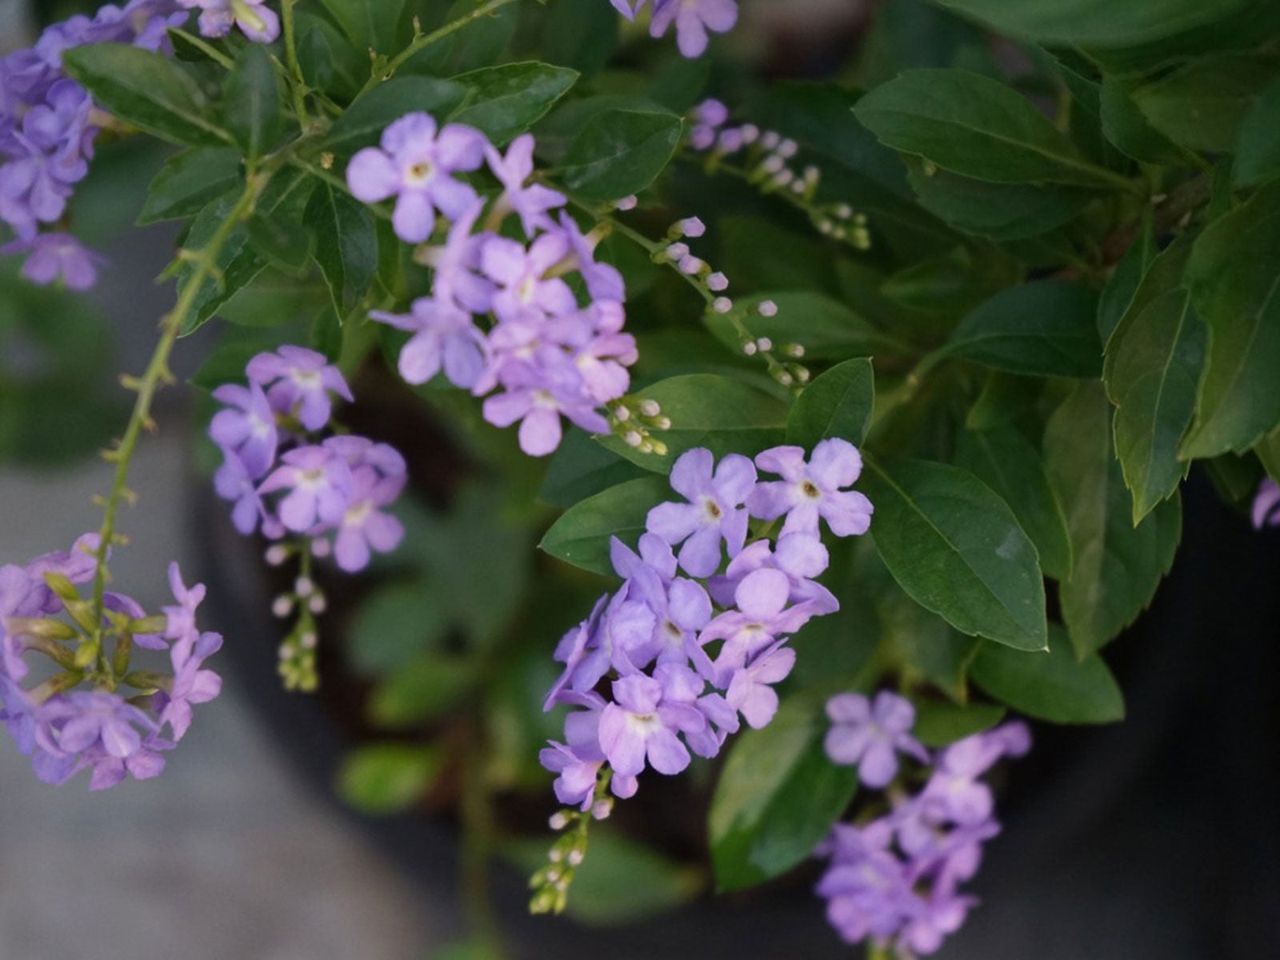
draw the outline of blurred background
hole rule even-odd
[[[421,960],[482,955],[454,945],[466,934],[454,830],[443,817],[360,815],[336,790],[353,734],[319,701],[279,690],[275,627],[263,614],[270,597],[244,544],[231,537],[198,478],[200,394],[176,389],[161,397],[159,435],[145,441],[133,472],[140,505],[125,517],[133,543],[113,566],[115,577],[152,610],[166,599],[165,567],[172,557],[222,589],[210,623],[228,637],[225,695],[205,708],[161,779],[91,796],[79,784],[54,790],[35,781],[17,750],[0,743],[0,960],[226,960]],[[1280,648],[1280,530],[1257,535],[1198,478],[1192,478],[1181,558],[1149,614],[1111,650],[1128,699],[1129,721],[1102,730],[1037,729],[1037,750],[1010,770],[1001,801],[1006,826],[974,887],[983,903],[942,954],[958,960],[1189,960],[1275,956],[1280,932],[1280,828],[1277,823]],[[112,260],[91,298],[34,290],[15,279],[12,262],[0,265],[0,559],[17,562],[66,545],[100,519],[90,498],[107,484],[106,469],[90,455],[126,416],[113,372],[139,369],[150,352],[156,320],[170,304],[170,288],[153,283],[172,251],[173,230],[130,226],[162,153],[122,144],[106,147],[76,202],[77,232]],[[621,914],[602,909],[591,924],[524,917],[521,873],[498,868],[496,902],[515,957],[729,957],[765,960],[848,956],[822,921],[820,902],[804,895],[815,872],[748,898],[685,903],[671,915],[617,929],[598,924]],[[820,75],[858,42],[876,4],[845,0],[761,0],[735,41],[773,76]],[[89,6],[0,0],[0,49],[21,46],[43,18]],[[930,61],[936,36],[912,26],[933,23],[917,0],[887,0],[895,41]],[[638,862],[622,874],[621,897],[638,896],[645,884],[700,890],[703,880]],[[208,328],[180,345],[174,367],[185,380],[217,345]],[[686,848],[667,852],[698,859],[696,829]]]

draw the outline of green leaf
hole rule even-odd
[[[908,179],[922,207],[950,225],[966,233],[999,241],[1011,241],[1040,235],[1059,227],[1078,216],[1092,197],[1090,192],[1073,187],[1044,184],[992,183],[929,167],[917,161],[909,163]]]
[[[969,470],[1007,502],[1021,526],[1037,549],[1044,574],[1059,580],[1068,579],[1072,565],[1071,546],[1062,505],[1049,482],[1041,455],[1016,427],[1008,423],[983,430],[962,430],[957,436],[956,464]]]
[[[828,725],[819,703],[792,701],[784,702],[769,727],[742,733],[730,750],[713,797],[708,820],[712,861],[717,888],[722,891],[742,889],[770,880],[806,859],[850,803],[858,785],[855,768],[833,765],[826,756],[822,742]]]
[[[346,758],[338,774],[337,791],[344,801],[361,812],[372,815],[388,815],[409,809],[423,797],[443,767],[444,755],[433,746],[392,743],[380,743],[361,747]]]
[[[971,735],[991,729],[1003,720],[1007,712],[1003,706],[983,703],[960,705],[948,702],[932,700],[915,700],[916,722],[911,733],[924,745],[931,748],[942,748]],[[983,644],[984,649],[1004,650],[1012,657],[1038,657],[1041,655],[1010,651],[1005,648],[989,644]]]
[[[337,315],[343,319],[366,293],[377,269],[378,247],[374,219],[367,207],[326,183],[321,183],[315,188],[304,214],[304,221],[316,239],[315,258],[325,279]]]
[[[1108,343],[1121,319],[1130,306],[1141,282],[1151,265],[1156,253],[1150,221],[1148,220],[1114,269],[1103,290],[1099,299],[1097,323],[1101,340],[1104,345]]]
[[[254,250],[266,260],[283,271],[299,275],[305,271],[312,252],[312,236],[300,222],[286,219],[264,217],[254,214],[247,223],[248,240]]]
[[[1070,281],[1043,279],[1002,290],[964,318],[943,350],[946,355],[962,357],[994,368],[1020,374],[1090,378],[1101,374],[1102,350],[1096,324],[1097,297],[1088,287]]]
[[[435,720],[473,694],[478,672],[476,661],[462,657],[428,654],[392,668],[371,694],[367,709],[369,719],[380,727],[391,730],[412,729]]]
[[[395,53],[399,46],[400,29],[406,0],[321,0],[322,4],[345,33],[361,51],[372,50],[385,55]]]
[[[226,126],[249,159],[254,160],[260,157],[277,142],[283,127],[283,115],[281,109],[283,94],[282,84],[265,49],[261,44],[249,43],[242,48],[226,83],[223,109]]]
[[[566,186],[588,202],[610,201],[641,192],[653,182],[669,163],[680,140],[683,128],[680,118],[670,113],[623,110],[607,110],[594,116],[587,122],[571,145],[560,172]]]
[[[322,17],[310,14],[304,10],[296,10],[295,15],[299,63],[304,81],[310,88],[348,103],[361,88],[368,77],[370,66],[367,50],[359,50],[335,27]]]
[[[734,309],[739,317],[744,317],[752,336],[770,338],[778,347],[794,343],[804,348],[805,359],[819,361],[828,360],[839,361],[855,356],[890,353],[900,354],[909,348],[881,332],[860,314],[836,300],[817,292],[797,290],[757,294],[736,300]],[[710,313],[705,320],[715,337],[736,351],[741,349],[741,342],[735,326],[727,315]],[[778,308],[774,316],[766,317],[757,313],[760,302],[771,300]]]
[[[450,115],[450,121],[468,124],[482,130],[496,145],[501,146],[527,130],[550,110],[553,105],[568,92],[578,79],[578,71],[537,62],[529,61],[479,69],[453,77],[451,81],[464,87],[467,91],[462,102]]]
[[[398,74],[449,75],[502,61],[518,25],[520,10],[517,4],[492,10],[488,15],[474,19],[448,36],[427,46],[401,65]],[[456,0],[443,13],[442,23],[450,23],[476,11],[479,0]]]
[[[393,78],[357,98],[343,114],[335,120],[324,142],[324,147],[344,162],[360,149],[377,143],[386,127],[409,112],[424,111],[436,116],[455,110],[467,95],[467,88],[453,81],[427,77],[407,76]]]
[[[653,477],[643,477],[619,484],[576,504],[563,514],[546,533],[538,547],[545,552],[577,567],[605,575],[613,574],[609,552],[611,538],[615,536],[630,546],[644,530],[648,512],[671,495],[666,480]]]
[[[1095,653],[1077,661],[1065,631],[1054,624],[1050,634],[1050,647],[1046,653],[1024,653],[985,643],[970,671],[974,682],[988,694],[1026,715],[1058,724],[1103,724],[1121,721],[1126,713],[1120,688],[1103,660]]]
[[[1244,5],[1244,0],[1144,0],[1118,3],[1111,0],[940,0],[947,7],[990,24],[998,30],[1048,43],[1095,45],[1103,47],[1121,47],[1151,42],[1221,17]]]
[[[199,85],[188,72],[162,55],[132,46],[110,43],[69,49],[63,53],[63,64],[68,73],[89,90],[98,106],[150,134],[179,144],[220,145],[231,141],[231,135],[211,119],[215,112]]]
[[[137,221],[138,225],[146,225],[167,220],[182,219],[193,216],[212,200],[236,186],[241,181],[241,159],[238,151],[232,148],[195,148],[178,154],[169,159],[150,184],[146,200]]]
[[[885,647],[904,668],[909,676],[917,675],[944,693],[955,702],[963,704],[968,701],[968,669],[982,641],[975,637],[965,636],[953,628],[946,620],[922,606],[891,580],[888,585],[880,588],[875,604]]]
[[[700,868],[674,861],[647,845],[626,838],[597,824],[591,831],[586,858],[577,870],[566,913],[575,920],[586,925],[609,927],[650,918],[691,901],[705,887],[705,876]],[[503,852],[527,873],[546,865],[548,841],[544,837],[507,844]]]
[[[1257,445],[1254,450],[1269,476],[1280,483],[1280,430],[1272,432]]]
[[[617,436],[601,437],[603,445],[645,469],[666,475],[679,454],[695,447],[708,447],[717,458],[735,452],[751,456],[782,441],[788,412],[786,405],[773,396],[729,377],[710,374],[689,374],[662,380],[635,393],[634,398],[658,401],[663,415],[671,421],[671,428],[654,434],[668,447],[665,455],[642,453]]]
[[[1233,170],[1234,183],[1239,187],[1254,186],[1280,176],[1280,124],[1276,124],[1276,117],[1280,115],[1280,78],[1264,88],[1242,120],[1238,131]]]
[[[840,437],[860,446],[864,440],[871,421],[874,403],[874,374],[870,358],[854,358],[837,365],[814,379],[795,402],[787,419],[787,442],[809,448],[827,437]]]
[[[1276,58],[1239,54],[1199,58],[1176,71],[1132,91],[1133,100],[1155,129],[1178,144],[1193,150],[1218,152],[1231,150],[1235,145],[1237,129],[1262,88],[1275,76],[1277,64]]]
[[[971,473],[953,466],[910,460],[887,468],[870,461],[864,489],[876,507],[871,532],[886,566],[905,591],[922,606],[940,615],[963,633],[988,638],[1023,650],[1040,650],[1046,646],[1046,621],[1044,585],[1036,551],[1007,504]]]
[[[1280,284],[1277,280],[1277,266],[1280,262],[1280,187],[1262,191],[1240,207],[1211,223],[1196,241],[1186,273],[1195,307],[1210,329],[1208,363],[1200,387],[1196,418],[1180,452],[1184,458],[1210,457],[1225,452],[1244,452],[1280,423]]]
[[[1111,431],[1112,412],[1101,383],[1081,383],[1050,419],[1045,438],[1045,458],[1050,479],[1065,506],[1074,559],[1071,578],[1061,584],[1060,599],[1062,614],[1079,658],[1098,650],[1132,622],[1151,601],[1162,577],[1170,569],[1181,533],[1181,502],[1176,496],[1163,502],[1135,528],[1132,522],[1132,501],[1113,450]]]
[[[1187,162],[1186,152],[1173,143],[1151,125],[1121,82],[1113,78],[1105,78],[1101,86],[1100,111],[1103,132],[1109,142],[1129,157],[1146,163],[1181,165]]]
[[[865,95],[854,108],[855,115],[885,143],[903,152],[920,156],[949,171],[980,180],[1004,183],[1044,182],[1099,188],[1125,186],[1124,179],[1083,159],[1069,139],[1029,102],[1005,84],[966,70],[909,70]]]
[[[952,318],[975,308],[999,291],[1017,282],[1024,272],[1018,263],[991,250],[979,257],[969,247],[957,247],[945,255],[918,261],[897,271],[883,281],[879,292],[887,299],[908,310]]]
[[[443,639],[448,625],[444,608],[437,591],[431,589],[430,581],[414,580],[405,582],[393,582],[382,585],[359,605],[349,635],[349,651],[353,662],[358,669],[367,673],[391,673],[436,645]]]
[[[553,506],[566,509],[586,498],[618,484],[647,475],[645,471],[602,446],[581,430],[574,429],[566,432],[563,442],[549,461],[539,497]]]

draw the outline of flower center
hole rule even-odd
[[[411,165],[406,172],[405,179],[410,186],[422,186],[431,178],[433,171],[433,165],[428,161],[424,160]]]
[[[821,498],[821,492],[812,481],[806,480],[801,485],[801,492],[807,497],[814,500]]]
[[[656,714],[652,713],[639,714],[630,712],[627,719],[628,725],[633,732],[645,736],[659,729],[662,725]]]
[[[557,409],[557,404],[554,396],[549,390],[543,389],[539,389],[534,391],[533,397],[534,403],[538,406],[549,409]]]
[[[716,500],[710,497],[703,498],[703,509],[708,519],[712,521],[719,521],[723,516],[723,511]]]
[[[537,277],[530,276],[523,279],[520,284],[517,291],[517,296],[521,303],[526,305],[531,303],[536,293],[537,283]]]
[[[355,527],[362,526],[366,520],[373,511],[373,505],[372,501],[367,500],[357,504],[349,509],[345,515],[344,520],[344,525]]]

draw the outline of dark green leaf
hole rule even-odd
[[[1178,144],[1193,150],[1228,151],[1234,147],[1237,129],[1260,91],[1275,76],[1278,63],[1276,58],[1237,54],[1201,58],[1172,73],[1136,89],[1132,94],[1133,100],[1155,129]]]
[[[849,357],[888,353],[903,353],[904,345],[883,333],[850,307],[820,293],[797,290],[754,295],[735,300],[735,311],[755,337],[769,337],[778,348],[792,343],[803,347],[805,358],[811,360],[843,360]],[[712,313],[706,318],[710,329],[721,341],[736,351],[742,347],[741,338],[729,316]],[[766,317],[757,313],[760,303],[767,300],[778,306],[775,316]]]
[[[1236,185],[1242,187],[1257,185],[1280,175],[1280,123],[1275,122],[1280,113],[1280,78],[1264,88],[1242,121],[1239,128],[1233,174]]]
[[[437,645],[443,638],[447,627],[446,612],[437,591],[432,590],[429,580],[384,584],[360,604],[349,634],[349,652],[353,662],[360,670],[369,673],[390,673]]]
[[[1090,192],[1073,187],[1042,184],[993,183],[962,176],[913,161],[909,166],[909,180],[922,207],[952,226],[966,233],[1001,241],[1011,241],[1039,235],[1059,227],[1078,216],[1091,198]]]
[[[484,68],[456,76],[451,80],[467,89],[460,106],[452,111],[449,120],[477,127],[500,146],[527,130],[550,110],[553,105],[574,85],[580,75],[574,70],[531,61]]]
[[[405,0],[320,0],[323,5],[355,45],[362,50],[373,50],[380,54],[389,55],[398,51],[400,28],[405,6]]]
[[[819,705],[798,700],[784,703],[768,727],[743,733],[733,745],[723,769],[711,805],[708,822],[713,866],[717,886],[721,891],[741,889],[767,881],[805,860],[848,806],[857,788],[856,770],[830,763],[821,744],[828,725]]]
[[[915,704],[916,710],[916,723],[911,733],[927,747],[941,748],[969,736],[992,728],[1003,720],[1007,711],[1002,705],[979,703],[964,705],[932,700],[924,701],[917,700]],[[1007,651],[1010,657],[1039,657],[1039,654]],[[982,644],[985,649],[1007,650],[996,645]]]
[[[883,467],[871,461],[864,489],[876,508],[871,532],[885,564],[903,589],[922,606],[939,614],[964,634],[984,637],[1024,650],[1044,649],[1047,641],[1044,585],[1036,551],[1005,502],[968,471],[940,464],[910,461]]]
[[[1103,47],[1122,47],[1150,42],[1219,18],[1244,5],[1243,0],[1142,0],[1138,2],[1113,2],[1109,0],[941,0],[947,7],[988,23],[1001,31],[1049,43],[1096,45]]]
[[[315,189],[304,213],[304,221],[316,239],[315,257],[329,289],[335,310],[340,318],[344,318],[366,293],[377,269],[378,247],[373,217],[366,206],[326,183],[321,183]]]
[[[1074,146],[1042,113],[1009,86],[981,75],[960,70],[910,70],[865,95],[854,108],[857,117],[885,143],[905,153],[916,155],[952,172],[980,180],[1009,183],[1044,182],[1099,188],[1122,186],[1124,179],[1083,159]]]
[[[1104,345],[1108,343],[1121,319],[1131,304],[1142,280],[1156,254],[1155,245],[1150,222],[1144,223],[1136,238],[1114,269],[1100,296],[1098,310],[1098,328],[1101,340]]]
[[[152,181],[147,197],[137,222],[141,225],[193,216],[212,200],[235,186],[241,180],[241,159],[238,151],[232,148],[196,148],[178,154],[170,159]]]
[[[640,192],[651,184],[670,161],[679,142],[683,127],[681,119],[671,113],[610,110],[595,115],[587,122],[571,145],[560,172],[566,186],[587,201],[609,201]]]
[[[499,62],[505,59],[504,54],[518,26],[520,9],[518,5],[511,5],[491,11],[488,15],[473,19],[462,28],[421,50],[400,67],[399,74],[449,75]],[[455,0],[444,13],[443,22],[450,23],[475,12],[478,5],[477,0]]]
[[[645,477],[622,483],[579,502],[563,514],[547,532],[539,546],[545,552],[577,567],[609,576],[613,571],[609,553],[611,538],[616,536],[630,546],[644,530],[648,512],[671,495],[668,483],[664,479]]]
[[[987,255],[977,256],[969,248],[959,247],[942,256],[922,260],[899,270],[884,280],[880,292],[884,297],[908,310],[948,317],[958,316],[978,306],[998,291],[1016,282],[1023,272],[1020,265],[991,251]]]
[[[1209,327],[1209,362],[1200,386],[1196,418],[1183,444],[1182,457],[1203,458],[1226,452],[1244,452],[1280,423],[1280,283],[1276,280],[1280,261],[1280,187],[1257,194],[1245,204],[1210,224],[1196,241],[1186,272],[1195,308]]]
[[[565,435],[563,442],[549,461],[543,484],[539,494],[540,498],[553,506],[566,509],[586,498],[623,482],[645,476],[645,471],[602,446],[580,430],[570,430]]]
[[[311,255],[312,247],[312,236],[299,221],[253,215],[247,223],[248,239],[255,251],[276,267],[290,273],[299,274],[305,270]]]
[[[1045,456],[1049,477],[1065,506],[1074,559],[1071,578],[1061,584],[1060,599],[1062,614],[1079,658],[1095,652],[1129,625],[1151,601],[1162,577],[1170,569],[1181,533],[1181,504],[1177,496],[1162,503],[1135,529],[1132,520],[1132,502],[1112,446],[1111,428],[1112,412],[1101,383],[1081,383],[1050,419],[1045,438]]]
[[[356,100],[334,123],[325,141],[325,147],[340,159],[346,160],[360,149],[377,143],[386,127],[410,112],[423,111],[436,116],[456,109],[467,94],[466,87],[452,81],[426,77],[408,76],[395,78],[374,88]]]
[[[854,358],[831,368],[812,381],[793,405],[787,421],[787,442],[809,448],[827,437],[839,437],[859,446],[864,439],[871,421],[875,396],[873,364],[869,358]]]
[[[181,144],[218,145],[230,142],[232,136],[213,121],[214,110],[198,84],[183,68],[159,54],[127,45],[111,43],[70,49],[63,53],[63,63],[68,73],[87,88],[99,106],[152,135]]]
[[[1102,129],[1109,142],[1131,158],[1148,163],[1182,165],[1188,160],[1185,152],[1153,127],[1134,102],[1125,86],[1115,78],[1106,78],[1102,84],[1100,105]]]
[[[729,377],[710,374],[692,374],[669,378],[638,391],[634,396],[643,400],[650,399],[658,402],[663,415],[671,420],[671,428],[654,434],[667,448],[666,455],[643,453],[616,436],[602,437],[600,443],[646,469],[667,475],[675,458],[693,447],[708,447],[717,458],[733,452],[751,456],[783,440],[788,409],[784,404],[770,395]]]
[[[361,747],[346,758],[338,775],[337,791],[344,801],[361,812],[372,815],[387,815],[409,809],[424,796],[443,766],[444,755],[433,746],[392,743],[380,743]]]
[[[1059,724],[1102,724],[1121,721],[1125,713],[1123,697],[1119,687],[1107,666],[1096,653],[1077,661],[1065,631],[1056,625],[1051,629],[1049,650],[1045,653],[1020,652],[985,643],[970,671],[974,682],[988,694],[1026,715]]]
[[[1068,579],[1072,564],[1071,546],[1062,505],[1048,480],[1040,453],[1013,425],[1005,424],[982,430],[965,430],[958,433],[956,464],[972,472],[1008,503],[1019,523],[1037,549],[1044,574],[1059,580]]]
[[[226,126],[249,159],[255,160],[269,150],[279,138],[283,125],[281,106],[283,94],[282,84],[265,49],[261,44],[249,43],[241,49],[225,87],[224,117]]]
[[[965,317],[944,349],[948,355],[958,356],[1014,373],[1050,376],[1095,377],[1101,372],[1102,354],[1096,323],[1097,298],[1086,286],[1068,281],[1046,280],[1028,283],[1001,291]]]
[[[344,102],[350,101],[368,78],[370,65],[366,48],[358,51],[349,40],[324,18],[309,14],[304,10],[297,10],[295,14],[299,64],[305,83],[314,90],[339,98]]]

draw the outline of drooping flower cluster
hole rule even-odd
[[[542,753],[543,765],[558,775],[554,788],[561,803],[586,811],[601,800],[598,788],[608,775],[613,795],[624,798],[637,791],[637,778],[648,766],[663,774],[680,773],[695,754],[711,758],[743,723],[758,729],[770,723],[779,705],[774,686],[789,675],[796,659],[786,640],[812,618],[837,611],[837,599],[815,580],[828,567],[829,557],[820,537],[820,519],[837,536],[860,535],[868,530],[873,507],[863,494],[850,490],[863,466],[857,448],[841,439],[820,442],[807,460],[801,447],[777,447],[751,459],[731,453],[716,464],[710,451],[698,448],[684,453],[673,466],[670,483],[685,500],[661,504],[650,511],[637,553],[614,538],[611,560],[624,585],[600,599],[589,617],[565,636],[554,654],[565,670],[547,697],[546,708],[569,704],[564,743],[554,742]],[[750,540],[751,521],[783,520],[779,534]],[[778,480],[759,481],[757,469],[778,475]]]
[[[883,691],[872,701],[859,694],[842,694],[829,701],[828,714],[834,721],[826,742],[829,757],[839,764],[857,763],[862,785],[873,788],[887,787],[898,774],[898,753],[905,753],[930,766],[924,786],[915,793],[891,792],[891,808],[884,816],[862,824],[839,824],[817,852],[831,861],[816,890],[826,899],[828,920],[846,942],[853,945],[867,940],[907,956],[933,954],[963,923],[976,900],[959,889],[980,867],[983,844],[999,833],[991,788],[980,779],[1001,758],[1023,756],[1031,747],[1027,726],[1017,721],[965,738],[931,756],[910,735],[915,710],[907,699]]]
[[[223,384],[212,395],[224,406],[211,420],[209,433],[225,458],[213,479],[218,495],[232,504],[232,522],[243,535],[258,533],[275,542],[266,556],[278,565],[295,553],[304,558],[304,570],[293,593],[277,598],[275,612],[283,618],[298,610],[298,622],[281,647],[281,671],[290,686],[311,690],[316,684],[314,615],[323,612],[326,600],[307,574],[312,557],[333,556],[340,569],[351,574],[367,567],[373,554],[393,551],[404,537],[403,524],[389,511],[407,483],[405,459],[390,445],[350,434],[332,433],[334,396],[350,402],[353,398],[345,377],[318,352],[288,344],[277,351],[258,354],[246,366],[247,385]]]
[[[76,587],[94,580],[98,535],[86,534],[68,551],[41,556],[24,566],[0,566],[0,718],[22,752],[31,757],[35,774],[46,783],[60,784],[89,769],[91,790],[112,788],[128,776],[141,780],[158,776],[165,767],[164,754],[186,735],[192,721],[193,707],[213,700],[221,692],[221,678],[204,664],[222,645],[221,635],[199,631],[195,614],[206,593],[203,586],[186,587],[175,562],[169,572],[174,601],[160,616],[148,617],[139,603],[125,594],[105,593],[100,624],[94,624],[93,603],[80,597]],[[169,671],[164,674],[131,669],[134,648],[168,653]],[[46,678],[33,678],[28,653],[43,654],[58,670]],[[122,686],[132,688],[132,696],[121,692]]]
[[[60,223],[76,186],[87,174],[101,120],[87,92],[62,70],[62,52],[77,46],[102,43],[124,43],[155,51],[166,48],[166,29],[187,19],[174,0],[132,0],[122,7],[113,4],[102,7],[93,17],[76,16],[46,28],[32,48],[19,50],[0,60],[0,218],[16,235],[0,252],[28,255],[23,272],[31,281],[46,284],[60,278],[72,289],[83,290],[95,284],[100,257],[86,250],[72,235],[48,227]]]
[[[1252,520],[1255,528],[1260,529],[1266,526],[1280,526],[1280,486],[1269,477],[1262,481],[1255,497],[1252,509]]]
[[[762,129],[751,122],[735,126],[729,124],[729,110],[720,100],[708,99],[696,106],[689,115],[690,129],[687,145],[694,151],[706,154],[707,169],[713,172],[720,167],[738,163],[735,171],[762,192],[781,194],[807,214],[819,232],[861,250],[869,249],[870,238],[865,215],[858,213],[846,202],[822,203],[817,198],[821,177],[821,169],[814,164],[794,165],[801,148],[796,141],[774,130]]]
[[[664,36],[674,23],[678,48],[686,58],[696,58],[702,55],[708,46],[710,33],[723,34],[733,29],[737,22],[739,13],[736,0],[653,0],[649,34],[656,39]],[[649,4],[649,0],[610,0],[613,6],[629,20],[633,20]]]
[[[496,427],[518,424],[521,449],[532,456],[548,455],[560,445],[563,417],[590,433],[604,433],[635,416],[643,423],[659,423],[659,412],[632,411],[621,399],[630,385],[628,367],[638,359],[634,338],[623,331],[625,287],[619,271],[594,259],[595,238],[584,233],[562,208],[567,199],[554,190],[532,182],[534,138],[527,134],[515,139],[504,156],[476,129],[456,123],[439,127],[430,115],[415,112],[396,121],[383,134],[380,146],[357,152],[346,172],[351,193],[368,204],[394,199],[393,227],[406,243],[425,244],[436,232],[444,235],[442,244],[420,246],[417,259],[435,269],[431,294],[414,301],[408,314],[374,312],[373,318],[411,334],[399,357],[399,370],[407,382],[420,385],[441,373],[453,384],[485,398],[484,417]],[[486,166],[503,189],[493,201],[487,201],[461,176]],[[519,218],[525,241],[501,235],[502,223],[513,214]],[[575,273],[585,299],[582,303],[570,280]]]
[[[278,15],[266,5],[265,0],[175,0],[180,6],[189,10],[198,8],[201,12],[197,22],[202,36],[217,38],[225,37],[235,25],[249,40],[260,43],[271,43],[280,35],[280,21]]]

